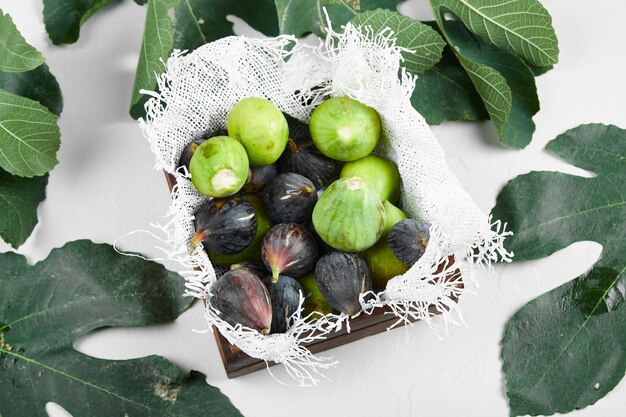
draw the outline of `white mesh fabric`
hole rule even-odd
[[[346,315],[329,315],[311,324],[303,319],[299,310],[292,318],[292,325],[285,334],[263,335],[240,326],[233,327],[221,319],[219,312],[209,305],[211,286],[218,275],[202,248],[188,253],[188,244],[194,232],[193,213],[207,199],[195,190],[186,173],[175,171],[181,151],[193,139],[224,127],[229,110],[241,99],[254,96],[268,98],[285,113],[306,123],[313,109],[326,96],[350,96],[376,109],[382,118],[383,135],[375,152],[397,163],[402,179],[402,207],[409,216],[422,218],[432,224],[430,241],[425,254],[407,273],[390,281],[385,291],[363,299],[364,314],[370,314],[375,307],[390,306],[401,322],[419,318],[432,325],[434,316],[440,318],[444,324],[460,321],[456,301],[467,286],[473,279],[473,265],[489,264],[498,257],[508,259],[509,255],[503,248],[502,241],[507,232],[493,231],[488,217],[478,209],[446,164],[443,151],[420,114],[411,106],[410,99],[415,79],[401,68],[402,56],[390,30],[377,34],[348,24],[342,33],[329,32],[325,43],[316,48],[301,44],[293,37],[285,36],[264,40],[241,37],[227,37],[203,46],[188,55],[176,51],[167,62],[165,72],[158,79],[159,92],[145,92],[153,97],[146,104],[146,121],[139,121],[156,157],[156,167],[174,175],[178,184],[173,191],[168,223],[160,228],[166,235],[167,253],[186,267],[187,294],[205,299],[207,321],[218,328],[229,341],[251,356],[284,364],[289,375],[302,385],[315,384],[323,369],[335,364],[332,359],[313,355],[304,347],[305,343],[320,339],[348,324]],[[438,267],[444,263],[449,266],[449,256],[454,256],[454,268],[461,270],[461,277],[453,280],[445,278],[450,271]]]

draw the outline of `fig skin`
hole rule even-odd
[[[277,176],[266,188],[263,193],[263,200],[268,213],[273,220],[277,223],[301,223],[306,222],[310,218],[317,199],[317,191],[315,186],[308,178],[296,173],[285,173]]]
[[[213,252],[224,255],[232,255],[242,251],[251,245],[257,232],[258,224],[256,213],[251,203],[239,196],[209,200],[196,211],[194,221],[196,232],[191,240],[191,246],[194,247],[202,243],[207,252]]]
[[[275,163],[270,165],[259,167],[250,167],[247,180],[242,190],[243,192],[250,193],[256,193],[262,191],[266,186],[269,183],[278,175],[278,168]]]
[[[313,211],[312,220],[316,232],[327,244],[336,249],[346,252],[358,252],[366,249],[374,245],[383,233],[385,218],[384,207],[375,190],[360,177],[341,178],[332,183],[324,192],[319,199]]]
[[[258,97],[249,97],[239,101],[228,114],[227,129],[230,136],[241,142],[246,151],[252,166],[257,167],[272,164],[277,161],[284,150],[289,136],[288,124],[282,112],[271,101]]]
[[[293,223],[283,223],[272,227],[266,234],[263,240],[262,249],[262,257],[264,265],[272,272],[272,282],[276,284],[279,274],[288,274],[293,277],[299,277],[313,270],[316,262],[319,256],[319,251],[317,243],[311,233],[300,225]]]
[[[209,258],[213,264],[226,266],[243,261],[249,261],[262,262],[261,251],[263,238],[267,232],[274,224],[267,213],[260,197],[252,194],[243,195],[243,198],[251,203],[255,212],[257,220],[257,230],[253,241],[247,248],[240,252],[233,255],[224,255],[208,251]]]
[[[211,288],[212,295],[209,302],[219,311],[222,319],[233,326],[240,324],[264,334],[269,333],[272,321],[272,310],[269,292],[257,276],[243,269],[236,269],[227,272],[219,278]]]
[[[206,138],[199,138],[194,140],[185,146],[182,152],[178,162],[177,169],[184,167],[186,168],[187,172],[189,172],[189,164],[192,157],[198,147],[208,139]]]
[[[331,313],[335,310],[333,308],[328,302],[321,293],[318,286],[314,273],[309,273],[299,279],[299,281],[302,287],[305,298],[303,313],[302,314],[305,318],[310,315],[309,319],[314,320]]]
[[[191,158],[195,152],[196,149],[209,138],[217,136],[226,136],[227,134],[226,129],[219,129],[212,131],[208,131],[202,134],[198,137],[186,145],[181,153],[177,167],[177,170],[184,166],[189,173],[189,165]]]
[[[353,162],[347,162],[343,167],[341,171],[340,178],[346,178],[356,176],[363,178],[366,182],[376,190],[382,202],[387,200],[394,204],[396,203],[400,195],[401,179],[398,169],[391,161],[376,155],[369,155]]]
[[[385,226],[383,234],[377,243],[359,254],[367,264],[372,276],[372,282],[373,288],[377,291],[384,290],[388,281],[396,276],[404,274],[409,269],[405,264],[398,260],[389,247],[387,240],[388,233],[396,223],[408,217],[398,208],[393,205],[388,201],[384,201],[385,214]]]
[[[353,161],[364,157],[371,153],[376,146],[380,136],[381,128],[380,117],[374,109],[348,97],[333,97],[320,104],[312,113],[309,126],[312,139],[317,149],[323,154],[335,160],[342,161]]]
[[[293,139],[289,139],[287,146],[283,154],[279,160],[279,169],[281,173],[291,172],[299,174],[311,180],[317,189],[324,188],[338,178],[338,166],[337,162],[321,154],[314,145],[312,141],[307,141],[303,143],[299,143]]]
[[[353,315],[361,311],[361,306],[359,298],[361,294],[371,290],[372,282],[370,272],[365,261],[357,255],[353,253],[346,253],[336,251],[325,255],[319,259],[315,269],[315,275],[319,289],[321,293],[331,306],[340,311],[348,314]]]
[[[269,284],[268,288],[272,306],[272,312],[271,333],[284,333],[288,328],[288,318],[298,310],[301,295],[303,291],[299,282],[293,278],[285,275],[279,275],[278,282]]]
[[[396,257],[407,266],[411,267],[422,257],[425,252],[430,236],[429,231],[430,225],[424,221],[413,219],[407,219],[399,222],[393,226],[388,236],[388,243],[390,248]]]
[[[264,285],[268,286],[271,281],[271,275],[270,273],[261,262],[241,261],[241,262],[230,264],[230,270],[242,269],[248,271],[256,276],[262,281]]]
[[[219,136],[208,139],[197,148],[190,160],[189,169],[191,176],[191,181],[199,192],[210,197],[218,198],[230,196],[239,191],[247,180],[249,160],[245,150],[241,144],[231,137],[225,136]]]

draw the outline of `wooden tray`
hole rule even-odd
[[[313,342],[305,345],[313,353],[320,352],[352,342],[384,331],[399,319],[391,313],[390,307],[376,308],[370,315],[363,315],[349,320],[350,332],[348,333],[345,325],[340,331],[328,335],[326,339]],[[228,378],[233,378],[265,368],[267,364],[263,361],[249,356],[240,350],[237,346],[230,344],[227,339],[213,326],[213,332],[222,360],[224,368]],[[449,257],[447,264],[450,271],[446,279],[451,280],[459,280],[459,287],[464,286],[460,280],[460,270],[451,268],[454,262],[454,257]],[[166,173],[166,178],[170,191],[175,184],[175,178]],[[437,272],[441,272],[446,265],[442,264]],[[431,306],[431,314],[437,314],[436,310]]]

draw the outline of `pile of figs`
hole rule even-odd
[[[192,249],[201,245],[213,263],[231,268],[211,287],[212,303],[229,324],[246,326],[263,334],[286,332],[290,324],[289,317],[300,308],[301,293],[304,298],[304,317],[312,321],[333,311],[355,315],[361,310],[361,298],[370,291],[384,289],[388,280],[405,272],[424,254],[429,237],[429,225],[420,219],[409,219],[397,205],[401,191],[401,178],[397,167],[389,160],[372,154],[382,133],[380,117],[374,109],[348,97],[329,98],[315,108],[307,125],[287,117],[271,102],[263,98],[251,97],[239,101],[229,113],[225,129],[190,142],[180,156],[179,169],[188,171],[197,190],[210,198],[195,213],[195,234],[191,240]]]

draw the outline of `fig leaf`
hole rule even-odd
[[[48,180],[48,174],[27,178],[21,177],[0,169],[0,212],[4,214],[0,219],[0,235],[5,242],[16,248],[22,245],[32,232],[38,221],[37,210],[39,204],[45,197],[45,190]],[[32,70],[18,73],[0,71],[0,88],[23,97],[38,101],[54,114],[58,116],[62,112],[63,102],[58,82],[50,72],[45,63]],[[6,112],[9,117],[13,112]]]
[[[552,23],[551,16],[538,0],[430,0],[435,16],[448,12],[458,16],[471,32],[480,37],[483,41],[520,57],[529,64],[541,67],[548,67],[557,63],[559,51],[557,38]]]
[[[83,240],[72,242],[52,251],[46,260],[29,267],[24,256],[13,253],[0,254],[0,381],[0,415],[43,416],[46,402],[56,402],[74,416],[107,417],[117,415],[183,416],[187,417],[213,415],[241,416],[219,389],[206,385],[204,375],[197,372],[185,374],[164,358],[153,356],[138,359],[110,361],[91,357],[78,352],[73,347],[75,340],[91,331],[108,326],[135,326],[172,321],[188,307],[189,299],[183,298],[184,281],[181,277],[157,264],[132,257],[119,255],[110,246]]]
[[[506,222],[515,235],[505,241],[506,248],[515,252],[515,261],[542,258],[577,241],[595,241],[603,245],[602,255],[588,272],[527,303],[508,322],[503,340],[502,355],[511,415],[547,415],[566,412],[593,404],[613,389],[624,376],[626,369],[626,243],[626,130],[613,126],[590,124],[571,129],[548,143],[547,149],[576,166],[594,172],[597,176],[589,178],[555,172],[533,172],[519,176],[508,183],[498,197],[492,216]]]

